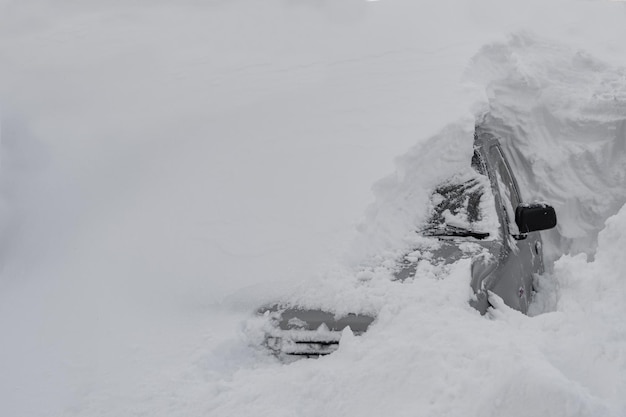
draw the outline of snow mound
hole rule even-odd
[[[473,59],[467,71],[468,79],[485,89],[487,103],[481,111],[490,111],[490,125],[500,133],[526,200],[544,200],[554,205],[558,213],[559,225],[556,232],[549,234],[553,259],[562,253],[594,253],[598,234],[607,218],[616,213],[626,201],[626,70],[609,65],[584,52],[526,34],[517,34],[505,43],[492,44],[484,47]]]
[[[459,415],[475,416],[490,415],[522,416],[533,415],[568,416],[624,416],[626,408],[622,393],[626,391],[626,327],[622,319],[626,313],[626,281],[620,272],[626,265],[620,252],[626,243],[626,212],[626,207],[606,222],[606,228],[600,232],[595,261],[587,262],[585,254],[563,256],[555,265],[555,279],[559,288],[554,311],[534,317],[528,317],[508,308],[497,297],[492,301],[496,307],[484,318],[466,305],[469,261],[462,261],[452,266],[444,280],[431,275],[400,285],[379,286],[370,290],[386,291],[389,303],[382,307],[375,325],[363,336],[342,341],[336,354],[317,360],[305,360],[287,365],[267,361],[221,376],[210,400],[209,410],[216,415],[290,415],[296,411],[300,416],[343,415],[376,416],[390,412],[394,415],[436,416]],[[215,350],[210,361],[229,360],[229,353]]]
[[[397,168],[395,173],[380,180],[374,186],[375,202],[368,207],[364,219],[358,226],[358,234],[344,255],[333,265],[313,278],[302,282],[294,288],[289,288],[280,298],[281,302],[309,308],[319,308],[340,314],[353,313],[377,314],[388,305],[401,304],[406,297],[406,288],[393,281],[392,273],[401,257],[416,249],[433,243],[416,232],[423,226],[430,208],[432,193],[438,185],[456,175],[460,178],[476,176],[470,165],[473,152],[473,139],[474,123],[473,118],[448,125],[436,135],[421,141],[396,160]],[[443,278],[450,271],[432,266],[420,274],[435,279]],[[467,283],[464,294],[464,304],[469,297],[469,272],[466,277]],[[493,227],[493,219],[485,219],[489,227]],[[429,293],[425,289],[422,294]]]
[[[623,273],[626,268],[626,259],[623,255],[623,250],[626,245],[626,205],[618,213],[607,220],[605,229],[600,232],[598,240],[598,250],[594,261],[588,262],[586,255],[564,256],[555,263],[555,274],[560,285],[557,302],[558,309],[569,314],[583,314],[594,317],[600,317],[608,323],[620,324],[621,331],[626,331],[626,327],[622,319],[626,313],[626,278]]]
[[[623,273],[626,267],[623,249],[626,244],[626,206],[606,221],[605,228],[598,234],[598,244],[595,260],[589,262],[585,254],[563,256],[555,264],[554,277],[557,288],[554,299],[556,312],[534,318],[540,323],[556,320],[561,324],[550,333],[546,327],[542,336],[548,349],[546,353],[571,381],[575,381],[593,397],[601,399],[612,406],[610,415],[621,416],[626,415],[626,403],[623,398],[626,386],[626,325],[623,319],[626,315],[626,280]]]
[[[474,121],[469,119],[451,124],[435,135],[419,142],[403,155],[396,159],[396,172],[376,183],[373,188],[375,201],[367,210],[365,218],[359,227],[359,234],[351,253],[359,264],[367,263],[372,257],[376,258],[373,262],[380,262],[381,253],[407,248],[415,237],[415,229],[424,222],[427,211],[427,204],[435,187],[455,174],[471,170],[470,165],[472,152]]]

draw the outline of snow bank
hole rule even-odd
[[[553,258],[564,252],[593,254],[598,234],[607,218],[616,213],[626,201],[626,70],[602,62],[586,52],[526,34],[517,34],[505,43],[492,44],[484,47],[474,58],[468,72],[468,78],[485,88],[487,102],[484,109],[491,113],[490,123],[498,129],[522,189],[523,198],[528,201],[537,200],[548,202],[556,207],[559,223],[556,233],[549,233]]]
[[[604,229],[599,233],[597,253],[594,261],[588,262],[584,253],[574,256],[564,256],[556,262],[554,273],[557,287],[556,296],[553,300],[557,311],[566,317],[570,331],[560,331],[562,337],[554,340],[551,355],[559,357],[560,366],[591,393],[600,398],[613,399],[614,403],[613,415],[626,415],[626,403],[623,398],[623,394],[626,390],[626,325],[623,319],[626,315],[626,262],[623,253],[626,246],[626,207],[622,207],[618,213],[607,220]]]
[[[558,310],[573,315],[586,316],[599,321],[605,322],[608,327],[617,325],[616,330],[625,331],[622,318],[626,308],[626,277],[624,273],[626,269],[626,262],[623,252],[626,242],[626,205],[616,215],[611,217],[606,221],[605,228],[599,233],[597,254],[594,261],[589,262],[585,254],[581,254],[574,256],[564,256],[555,263],[555,275],[558,279],[559,289],[556,304]]]
[[[600,233],[596,261],[586,263],[583,254],[573,257],[567,256],[556,262],[555,273],[560,287],[555,311],[530,318],[510,309],[494,298],[497,307],[486,319],[467,307],[468,262],[461,262],[453,266],[442,280],[426,274],[410,283],[377,288],[386,292],[388,302],[379,313],[378,320],[364,336],[342,340],[339,351],[320,360],[304,360],[288,365],[261,361],[252,369],[245,367],[220,378],[221,382],[209,409],[212,413],[240,416],[256,413],[263,415],[351,415],[376,416],[386,413],[394,415],[437,416],[441,415],[500,416],[550,415],[555,416],[622,416],[626,410],[622,394],[626,388],[626,341],[624,337],[624,278],[615,268],[614,260],[624,242],[625,211],[607,221],[607,228]],[[231,354],[220,349],[212,354],[227,360]]]
[[[623,416],[626,409],[623,393],[626,388],[626,328],[622,319],[626,313],[625,284],[621,253],[626,237],[626,208],[610,218],[601,232],[595,261],[587,262],[584,254],[562,257],[554,267],[559,289],[553,312],[530,317],[509,309],[496,298],[492,301],[498,307],[485,318],[466,306],[469,263],[464,261],[453,266],[443,279],[425,274],[412,282],[378,289],[386,292],[389,303],[382,307],[377,321],[363,337],[343,339],[339,350],[331,356],[284,365],[262,360],[252,369],[245,367],[221,377],[209,409],[214,414],[240,416],[252,414],[288,416],[345,415],[376,416],[383,414],[425,416],[461,415],[474,416],[520,416],[534,415],[567,416]],[[231,353],[219,349],[212,354],[227,360]]]

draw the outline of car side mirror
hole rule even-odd
[[[538,203],[534,203],[532,204],[522,204],[517,207],[515,215],[515,220],[521,234],[523,234],[531,232],[550,229],[556,226],[557,222],[556,214],[554,208],[546,204]]]

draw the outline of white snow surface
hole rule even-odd
[[[443,2],[333,0],[143,1],[0,0],[0,416],[614,416],[626,416],[626,285],[624,280],[626,231],[626,4],[611,1]],[[560,225],[543,235],[550,271],[538,280],[538,292],[529,317],[501,305],[483,317],[468,305],[470,264],[467,259],[441,269],[420,263],[418,278],[402,284],[389,281],[389,264],[420,241],[414,230],[424,219],[431,192],[439,182],[466,169],[471,159],[474,116],[488,110],[501,136],[526,201],[544,201],[556,207]],[[344,332],[338,352],[320,359],[282,363],[255,346],[251,316],[258,306],[276,299],[343,312],[376,313],[376,323],[360,338]]]

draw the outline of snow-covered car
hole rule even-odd
[[[510,307],[526,314],[532,298],[534,276],[544,272],[541,235],[535,232],[555,227],[557,222],[554,208],[544,203],[524,203],[516,180],[497,136],[486,128],[477,125],[474,136],[474,152],[469,173],[456,175],[439,185],[431,195],[428,219],[418,231],[421,243],[397,260],[393,273],[394,280],[403,281],[418,278],[425,265],[429,268],[444,267],[463,258],[471,258],[471,284],[474,294],[468,302],[482,314],[490,307],[489,293],[496,294]],[[258,314],[266,319],[264,344],[277,354],[311,356],[327,354],[336,350],[343,330],[347,327],[356,335],[364,333],[375,318],[369,315],[353,314],[337,317],[332,313],[320,310],[300,308],[292,305],[275,304],[258,309]]]

